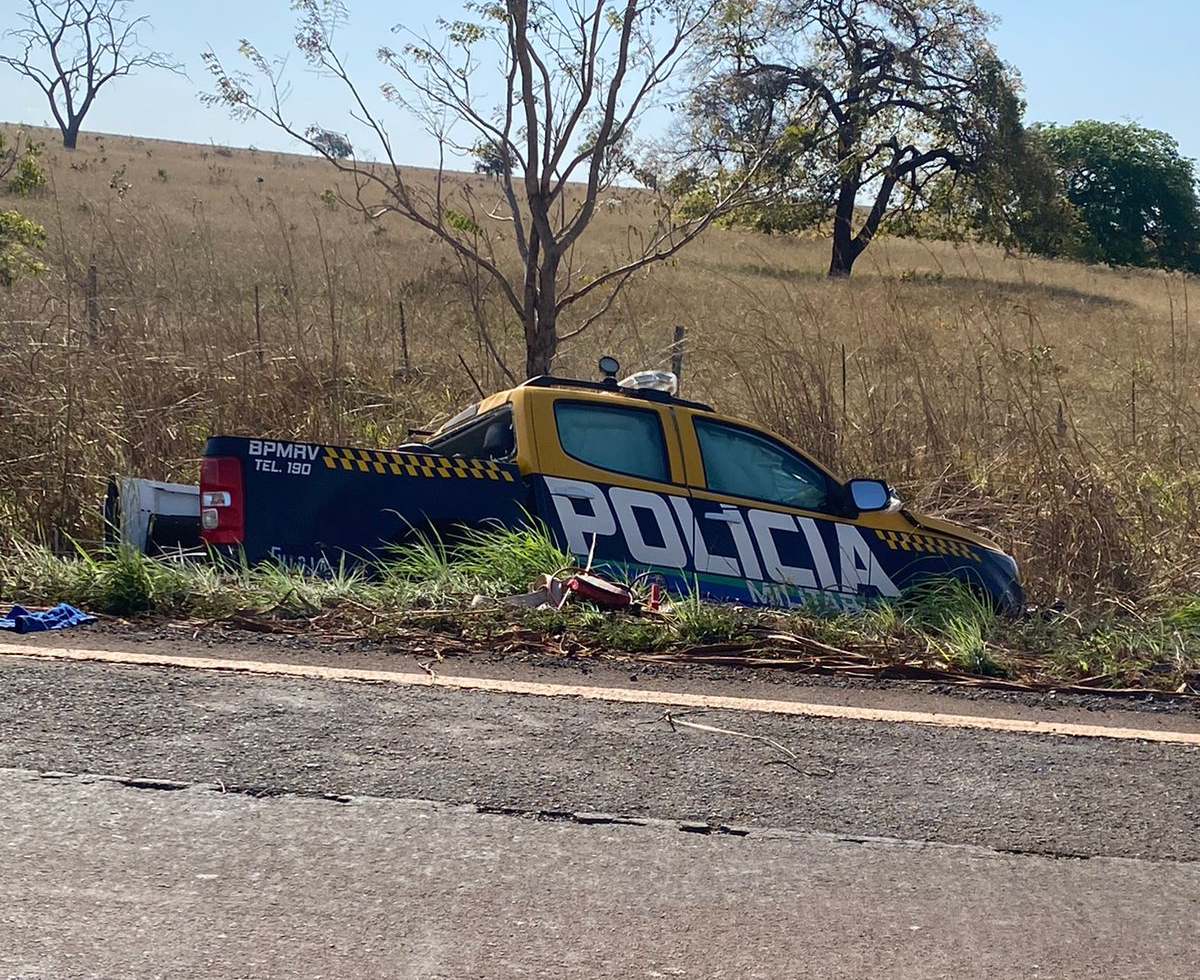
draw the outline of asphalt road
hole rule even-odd
[[[1194,865],[1115,860],[1062,861],[958,847],[848,841],[814,835],[697,836],[668,825],[582,825],[477,813],[476,809],[410,801],[361,799],[345,804],[301,798],[255,799],[213,790],[141,790],[104,782],[52,779],[0,771],[0,807],[5,823],[0,859],[0,977],[92,977],[467,978],[893,978],[973,980],[1150,976],[1194,980],[1200,970],[1200,870]]]
[[[1200,813],[1200,750],[1188,746],[713,712],[692,719],[776,741],[799,760],[762,741],[669,727],[654,706],[131,667],[0,660],[0,977],[630,976],[985,977],[1200,976],[1200,865],[1195,862]],[[125,776],[131,783],[39,775],[48,772]],[[174,780],[188,788],[166,789],[138,780]]]

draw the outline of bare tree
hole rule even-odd
[[[832,213],[833,228],[830,276],[846,276],[891,213],[921,207],[927,189],[945,174],[969,172],[1002,135],[1003,110],[1019,83],[1014,72],[1000,62],[986,34],[993,21],[973,0],[741,0],[713,25],[711,40],[714,59],[723,59],[726,68],[692,102],[705,139],[719,147],[727,137],[756,143],[786,133],[778,145],[785,148],[769,166],[794,205],[789,216],[801,223],[821,222]],[[778,221],[780,213],[776,196],[768,219]]]
[[[4,37],[16,42],[18,53],[0,53],[0,63],[32,80],[44,94],[63,137],[64,148],[75,149],[80,128],[100,89],[116,78],[128,75],[140,68],[157,68],[179,73],[182,67],[167,55],[142,46],[138,31],[148,25],[148,17],[131,17],[128,9],[133,0],[24,0],[28,9],[17,15],[25,26],[6,32]]]
[[[674,255],[720,215],[739,204],[752,182],[749,178],[726,188],[702,213],[680,217],[669,200],[657,199],[653,226],[629,237],[636,244],[618,261],[590,267],[575,251],[607,188],[633,165],[632,142],[636,126],[652,103],[673,97],[673,80],[688,67],[703,25],[724,0],[489,0],[466,3],[467,21],[439,21],[436,37],[393,28],[406,41],[399,49],[381,48],[377,56],[396,76],[382,91],[386,103],[407,113],[435,137],[442,153],[432,187],[403,170],[377,106],[354,83],[334,46],[334,35],[346,12],[339,0],[293,0],[302,15],[296,39],[309,64],[344,85],[356,120],[376,137],[382,160],[371,164],[326,158],[355,181],[355,204],[373,219],[393,212],[428,230],[496,286],[524,329],[525,371],[530,376],[548,372],[561,342],[577,336],[610,309],[621,289],[639,270]],[[211,51],[204,56],[217,85],[209,101],[223,103],[242,116],[265,119],[321,153],[322,126],[297,124],[284,113],[282,63],[269,61],[246,40],[241,46],[266,94],[251,94],[252,76],[228,71]],[[494,195],[479,202],[472,181],[454,177],[445,167],[446,152],[470,159],[483,145],[505,164],[494,169],[507,219],[498,226]]]

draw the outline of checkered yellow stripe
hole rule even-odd
[[[921,553],[952,555],[978,562],[983,560],[969,545],[962,541],[923,534],[876,529],[876,534],[890,549]]]
[[[324,447],[324,463],[327,468],[368,473],[466,479],[474,479],[513,482],[513,473],[494,461],[372,450]]]

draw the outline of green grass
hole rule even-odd
[[[905,627],[929,636],[932,647],[949,667],[984,676],[1009,677],[1012,671],[992,640],[996,633],[1000,620],[991,604],[977,592],[956,579],[926,583],[911,592],[894,609]]]
[[[500,596],[527,591],[541,572],[555,573],[574,564],[570,556],[559,550],[545,529],[510,531],[500,528],[481,528],[464,533],[449,544],[435,535],[419,535],[390,555],[377,576],[342,567],[328,578],[316,578],[266,564],[250,568],[171,559],[156,560],[126,548],[95,555],[79,549],[71,556],[58,556],[40,544],[20,543],[0,557],[0,598],[31,604],[70,603],[100,614],[125,617],[147,614],[219,618],[241,612],[269,613],[284,618],[305,618],[350,602],[390,611],[424,607],[459,606],[477,594]]]
[[[233,568],[192,561],[154,560],[126,547],[101,556],[79,551],[75,556],[61,557],[39,545],[21,544],[5,555],[0,555],[0,594],[5,600],[31,605],[48,605],[65,601],[91,612],[118,617],[148,615],[220,619],[245,611],[291,618],[313,615],[343,600],[365,594],[369,587],[361,573],[343,571],[326,580],[290,573],[278,567]]]
[[[664,624],[675,644],[682,646],[697,646],[744,641],[750,639],[753,626],[757,624],[759,618],[750,611],[703,601],[694,593],[687,596],[676,598],[670,605],[664,616]]]
[[[809,641],[863,658],[869,663],[914,665],[1015,680],[1200,691],[1200,596],[1177,597],[1158,608],[1082,616],[1050,613],[1014,621],[1000,616],[972,590],[954,582],[932,584],[893,604],[877,604],[854,616],[753,609],[702,602],[695,595],[670,597],[658,613],[607,612],[582,603],[554,609],[523,610],[471,603],[476,595],[499,597],[527,591],[541,574],[565,571],[574,563],[544,531],[486,528],[446,541],[432,535],[418,537],[393,553],[375,576],[343,568],[329,578],[314,578],[273,566],[241,567],[149,558],[129,549],[96,555],[80,550],[63,558],[36,544],[21,543],[0,558],[0,600],[34,606],[66,602],[103,615],[217,621],[249,616],[297,629],[331,629],[368,636],[401,636],[415,628],[489,646],[518,635],[525,642],[584,652],[647,654],[724,644],[753,656],[792,656]]]
[[[499,596],[522,593],[531,589],[538,576],[545,573],[555,574],[574,565],[574,559],[558,547],[547,530],[541,525],[515,531],[493,525],[463,530],[451,543],[432,532],[423,532],[391,553],[382,569],[384,583],[400,600],[419,605],[433,605],[480,594]]]
[[[1173,626],[1184,628],[1195,628],[1200,627],[1200,596],[1180,597],[1169,609],[1165,617],[1165,621]]]

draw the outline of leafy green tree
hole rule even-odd
[[[986,139],[971,150],[969,162],[960,170],[947,172],[929,184],[925,201],[919,206],[901,208],[887,227],[893,233],[958,241],[974,238],[992,242],[1011,250],[1053,256],[1077,256],[1087,233],[1074,206],[1068,201],[1054,161],[1040,131],[1024,127],[1025,103],[1002,74],[997,73],[990,82],[992,90],[980,100],[992,113]]]
[[[1128,123],[1106,123],[1088,120],[1065,126],[1044,126],[1039,133],[1057,167],[1068,199],[1077,210],[1088,232],[1083,243],[1083,257],[1116,265],[1131,265],[1200,271],[1200,208],[1194,162],[1181,156],[1177,142],[1169,134]]]
[[[22,275],[40,275],[44,270],[44,265],[37,257],[37,253],[45,244],[46,236],[44,228],[25,218],[15,210],[0,211],[0,286],[9,290]]]
[[[37,253],[44,245],[47,236],[43,227],[27,219],[15,210],[0,210],[0,287],[9,290],[22,275],[37,275],[44,271],[44,265],[37,257]],[[20,196],[28,195],[47,181],[39,160],[42,144],[25,140],[20,132],[11,140],[0,131],[0,182],[8,193]]]
[[[1014,73],[1000,62],[987,36],[992,20],[973,0],[727,0],[710,33],[710,57],[724,64],[726,70],[713,82],[700,87],[692,101],[693,139],[708,151],[719,176],[740,173],[742,156],[750,148],[773,145],[773,164],[760,167],[758,180],[775,180],[771,206],[751,214],[754,223],[778,231],[833,220],[830,276],[847,276],[888,217],[922,208],[944,175],[968,171],[997,140],[1001,103],[1017,89]]]
[[[346,135],[315,127],[308,128],[307,136],[311,139],[313,144],[323,156],[337,160],[342,160],[352,157],[354,152],[353,147]]]
[[[25,139],[23,134],[18,132],[15,138],[10,141],[3,132],[0,132],[0,182],[4,182],[8,193],[25,197],[47,183],[45,171],[39,159],[43,148],[42,143]]]
[[[515,155],[506,144],[494,139],[483,139],[472,148],[474,173],[499,178],[511,175],[517,163]]]

